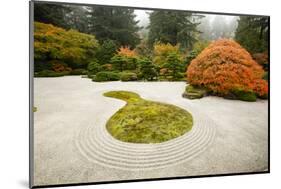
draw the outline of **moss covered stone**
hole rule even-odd
[[[204,97],[207,93],[207,91],[205,89],[197,87],[191,85],[187,85],[189,86],[186,86],[185,92],[183,93],[183,97],[190,99],[198,99]]]

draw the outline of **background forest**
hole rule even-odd
[[[156,11],[132,9],[117,7],[91,6],[81,6],[40,3],[35,3],[34,12],[34,54],[35,62],[34,67],[35,77],[54,77],[68,75],[84,75],[95,81],[129,81],[144,80],[149,81],[156,80],[179,81],[188,79],[188,66],[211,42],[220,39],[233,39],[249,52],[251,57],[260,65],[265,72],[262,77],[267,80],[268,60],[268,39],[269,33],[267,17],[251,16],[231,16],[202,14],[180,11],[154,10]]]

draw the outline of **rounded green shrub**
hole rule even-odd
[[[94,75],[99,72],[102,71],[101,65],[100,65],[96,59],[92,60],[88,65],[87,68],[88,72],[86,73],[88,73],[88,77],[91,78],[93,78]]]
[[[136,73],[130,72],[122,72],[120,77],[121,81],[134,81],[138,80],[138,77]]]
[[[116,81],[120,80],[120,76],[119,73],[111,72],[98,72],[95,76],[94,78],[93,76],[93,81],[99,82],[106,81]]]

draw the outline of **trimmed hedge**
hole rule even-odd
[[[35,71],[34,76],[37,77],[59,77],[67,75],[69,75],[70,72],[65,71],[63,72],[57,72],[50,70],[42,70],[44,71],[36,72]]]
[[[92,80],[97,82],[108,81],[116,81],[120,80],[120,76],[119,73],[113,72],[98,72],[93,78]]]

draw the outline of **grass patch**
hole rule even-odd
[[[180,136],[191,130],[193,123],[193,119],[191,114],[185,110],[173,105],[157,102],[147,100],[143,99],[137,94],[132,92],[124,91],[112,91],[110,92],[104,93],[104,96],[118,99],[126,101],[127,103],[124,107],[118,110],[107,122],[106,127],[109,132],[113,137],[117,139],[125,142],[138,143],[160,143]]]

